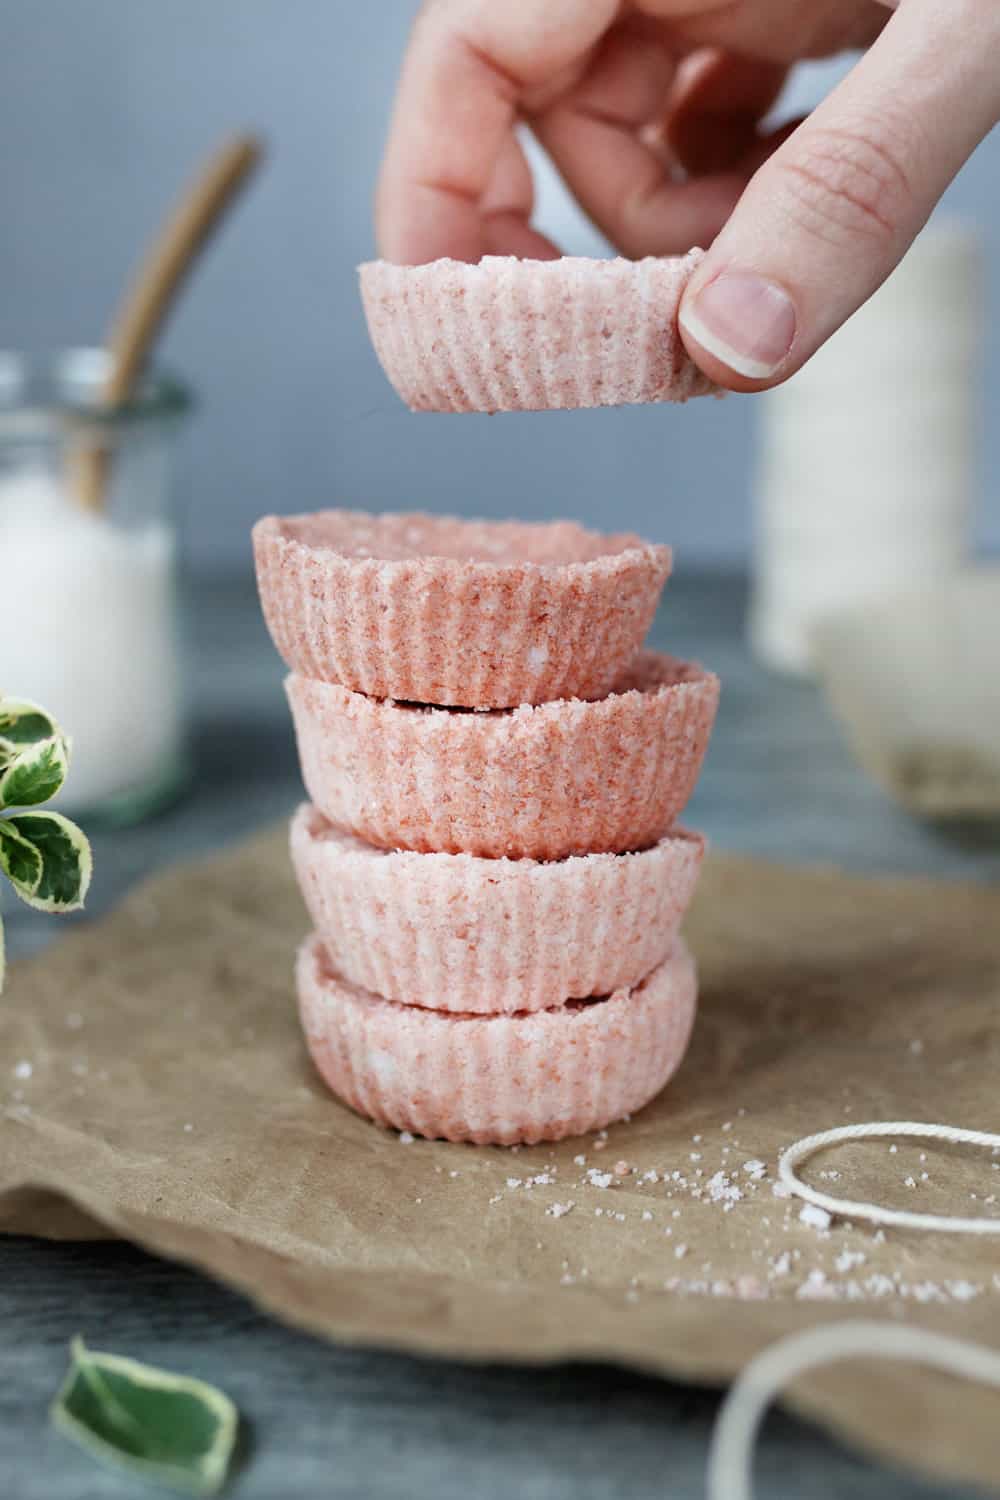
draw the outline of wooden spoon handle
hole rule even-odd
[[[139,268],[138,275],[119,310],[108,345],[112,363],[101,394],[102,402],[111,407],[124,403],[132,395],[151,348],[162,325],[198,255],[261,157],[261,147],[253,137],[243,136],[226,145],[211,160],[174,210]],[[88,509],[96,511],[103,507],[109,457],[106,449],[88,448],[80,453],[75,485],[79,500]]]

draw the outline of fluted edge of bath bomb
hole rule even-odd
[[[475,521],[420,513],[380,514],[335,509],[308,514],[262,517],[252,532],[262,609],[276,648],[292,671],[374,697],[465,707],[505,707],[567,697],[597,698],[605,694],[645,639],[671,566],[671,549],[628,533],[604,535],[568,521],[541,523]]]
[[[639,1110],[663,1088],[683,1059],[693,1025],[697,990],[695,964],[683,944],[639,985],[599,1000],[517,1015],[465,1016],[401,1005],[345,983],[331,967],[322,942],[313,935],[301,950],[296,971],[301,1020],[310,1055],[328,1087],[350,1107],[383,1125],[431,1138],[501,1145],[557,1140],[603,1127]]]
[[[682,295],[704,252],[696,249],[684,256],[631,260],[564,257],[548,261],[489,256],[474,264],[445,259],[418,266],[401,266],[378,260],[359,267],[361,293],[372,343],[386,375],[404,402],[414,411],[481,412],[575,408],[682,401],[719,391],[691,360],[678,333],[677,316]]]
[[[697,666],[654,652],[642,652],[619,678],[614,692],[597,701],[565,700],[501,711],[472,713],[376,700],[293,674],[286,681],[304,782],[311,800],[334,825],[384,848],[543,860],[604,852],[619,853],[653,846],[671,827],[690,799],[705,755],[718,703],[719,679]]]
[[[314,806],[302,805],[292,819],[290,843],[294,868],[312,923],[325,944],[337,973],[354,985],[398,1002],[463,1013],[507,1013],[537,1010],[635,985],[669,955],[693,896],[704,852],[704,840],[696,834],[676,830],[642,853],[578,855],[555,863],[380,849],[332,826]]]

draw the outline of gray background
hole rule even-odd
[[[419,506],[493,515],[577,515],[597,523],[632,526],[676,546],[681,564],[739,564],[749,543],[754,398],[663,408],[494,418],[410,416],[395,399],[369,350],[355,284],[354,264],[373,253],[369,203],[396,72],[415,0],[253,0],[174,0],[158,5],[128,0],[0,0],[0,346],[36,349],[99,340],[132,262],[191,168],[231,130],[252,127],[269,140],[270,163],[193,283],[166,340],[166,358],[197,385],[203,405],[184,447],[183,478],[189,551],[196,564],[245,564],[248,526],[262,512],[339,503],[375,507]],[[997,306],[1000,139],[993,137],[948,195],[951,209],[981,222],[990,243],[993,307]],[[596,240],[546,180],[539,215],[569,250],[591,250]],[[979,517],[979,540],[1000,545],[1000,495],[993,486]],[[986,390],[988,419],[1000,400],[1000,358],[993,314]],[[799,82],[796,105],[817,94],[827,79],[821,68]],[[1000,465],[1000,427],[992,421],[983,474]]]

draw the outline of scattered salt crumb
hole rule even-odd
[[[823,1230],[828,1229],[832,1221],[832,1215],[822,1208],[807,1202],[802,1208],[799,1214],[799,1221],[816,1228]]]
[[[33,1067],[30,1061],[22,1060],[17,1063],[13,1070],[14,1077],[20,1080],[25,1080],[31,1078],[33,1071]]]
[[[838,1272],[846,1273],[865,1263],[866,1256],[861,1252],[845,1250],[836,1257],[835,1266]]]
[[[979,1289],[973,1284],[964,1280],[946,1281],[945,1286],[950,1295],[956,1300],[963,1301],[973,1300],[979,1293]]]
[[[685,1244],[678,1244],[674,1250],[674,1254],[675,1258],[680,1259],[684,1258],[688,1252],[688,1246]]]
[[[653,1220],[653,1215],[651,1211],[647,1209],[643,1211],[641,1216],[642,1220],[647,1222]]]
[[[835,1169],[823,1169],[818,1174],[821,1179],[834,1182],[839,1181],[840,1177],[840,1172]]]
[[[692,1144],[700,1144],[703,1138],[701,1134],[694,1134],[692,1137]]]
[[[909,1188],[914,1188],[917,1186],[915,1178],[911,1175],[908,1175],[904,1180],[904,1185]]]
[[[607,1142],[608,1141],[599,1139],[600,1140],[595,1141],[593,1148],[596,1151],[600,1151],[606,1148]]]
[[[522,1186],[522,1179],[518,1177],[508,1177],[506,1180],[506,1186],[511,1190],[519,1188]]]
[[[449,1178],[453,1179],[457,1178],[461,1175],[459,1171],[454,1169],[449,1171]]]
[[[586,1156],[582,1153],[574,1156],[574,1164],[581,1167],[585,1166],[586,1162]]]
[[[878,1229],[873,1237],[873,1243],[881,1245],[886,1243],[886,1237],[883,1230]]]
[[[796,1293],[797,1298],[809,1300],[814,1299],[822,1299],[835,1294],[829,1286],[825,1272],[818,1268],[810,1271],[804,1283],[799,1286]]]
[[[766,1164],[762,1161],[758,1159],[751,1159],[743,1164],[743,1172],[749,1176],[754,1180],[760,1180],[766,1175]]]
[[[909,1043],[911,1054],[918,1056],[922,1054],[924,1049],[924,1043],[919,1039],[914,1039]]]
[[[614,1179],[612,1172],[602,1172],[595,1168],[589,1168],[585,1175],[590,1185],[601,1189],[606,1189],[610,1187]]]
[[[494,1205],[502,1201],[503,1194],[497,1194],[488,1199],[489,1205]]]
[[[775,1198],[787,1198],[791,1196],[791,1191],[787,1185],[781,1181],[775,1181],[772,1185],[772,1193]]]
[[[791,1266],[791,1255],[786,1251],[771,1261],[772,1270],[776,1276],[783,1276],[789,1273]]]
[[[727,1132],[731,1131],[733,1127],[733,1121],[727,1121],[722,1124],[722,1131]]]
[[[415,1198],[414,1202],[418,1205],[422,1204],[422,1197],[419,1197]]]
[[[402,1130],[399,1135],[399,1143],[403,1145],[408,1145],[414,1142],[415,1138],[413,1134],[407,1130]]]
[[[192,1122],[185,1122],[183,1126],[184,1133],[192,1133],[194,1128]]]
[[[898,1146],[894,1143],[889,1145],[889,1150],[890,1154],[896,1154],[898,1151]]]
[[[643,1173],[641,1178],[642,1182],[659,1183],[659,1175],[655,1169],[650,1169]]]
[[[619,1160],[614,1164],[613,1171],[615,1176],[620,1178],[630,1175],[633,1169],[625,1160]]]
[[[702,1160],[702,1154],[698,1152],[691,1152],[689,1158],[692,1162],[698,1162]]]
[[[552,1203],[546,1210],[546,1214],[557,1219],[562,1217],[571,1212],[575,1205],[574,1201],[570,1201],[566,1203]]]
[[[741,1200],[743,1196],[742,1191],[721,1169],[709,1180],[707,1186],[710,1198],[713,1202],[722,1203],[727,1210],[737,1201]]]

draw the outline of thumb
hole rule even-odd
[[[905,253],[954,175],[1000,116],[1000,6],[992,0],[903,0],[878,39],[834,92],[753,176],[731,217],[692,278],[678,316],[684,344],[698,365],[720,384],[738,390],[756,390],[777,384],[796,371],[881,284]]]

